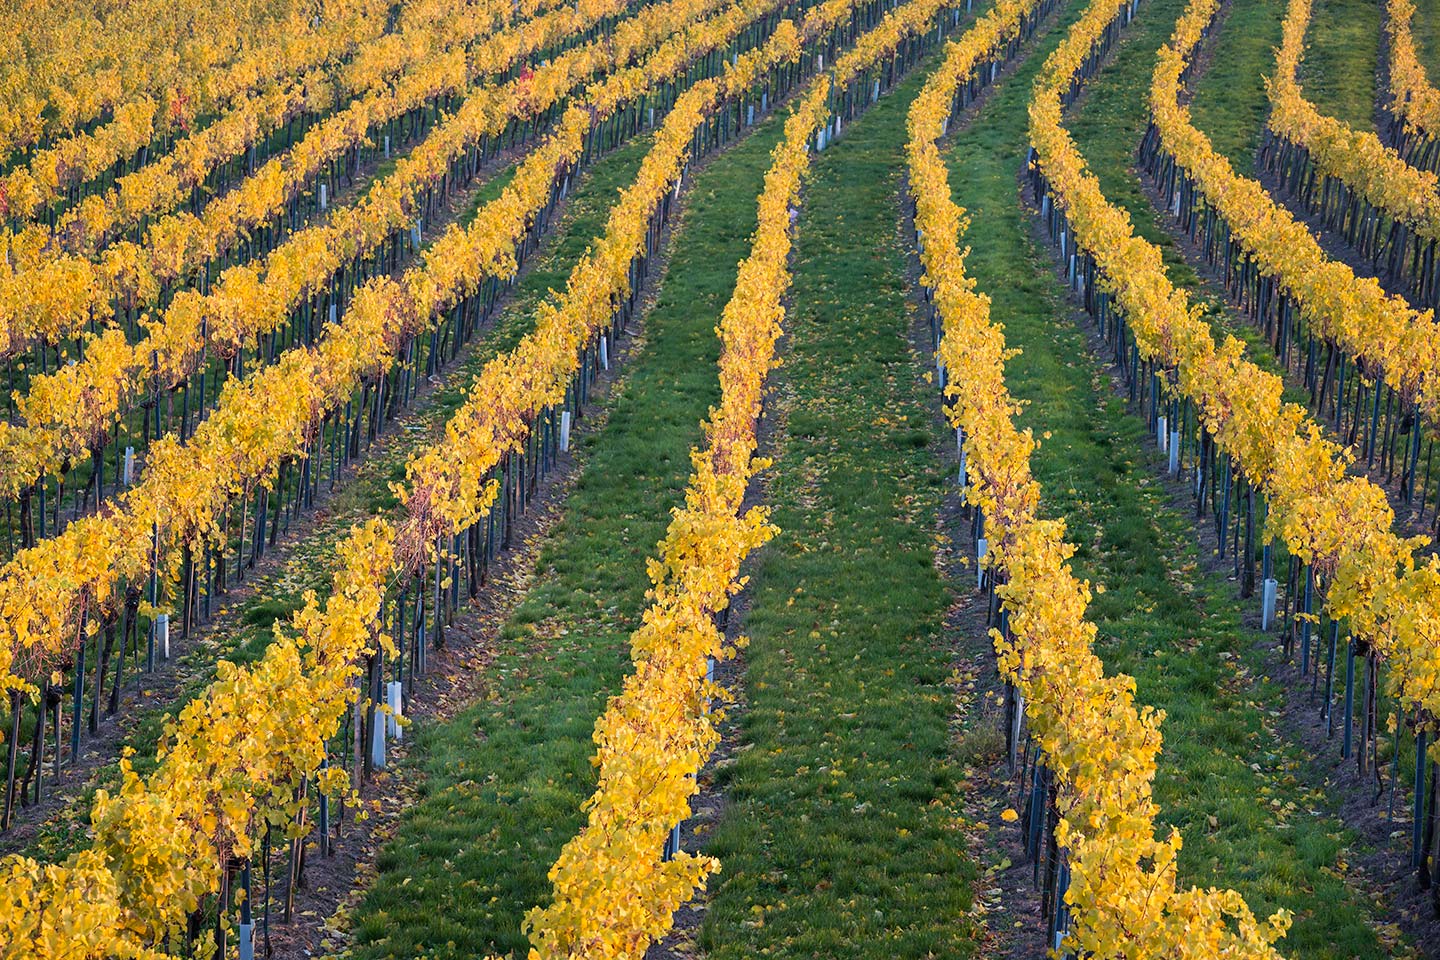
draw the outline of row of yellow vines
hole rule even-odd
[[[1023,693],[1026,719],[1058,786],[1056,838],[1070,870],[1064,899],[1073,916],[1063,949],[1094,957],[1277,957],[1273,944],[1289,926],[1283,913],[1260,924],[1235,891],[1178,889],[1175,862],[1182,842],[1177,830],[1157,839],[1153,787],[1164,713],[1134,705],[1134,679],[1122,674],[1108,676],[1093,649],[1096,627],[1084,618],[1091,591],[1070,571],[1064,521],[1040,519],[1040,489],[1029,468],[1036,440],[1013,423],[1020,409],[1004,382],[1004,363],[1019,352],[1007,349],[1001,327],[990,320],[990,302],[965,272],[965,212],[954,203],[940,146],[956,90],[1019,30],[1035,0],[1003,0],[957,43],[912,106],[909,119],[908,170],[924,277],[943,325],[937,355],[946,375],[947,416],[965,443],[968,501],[984,513],[989,546],[985,563],[1004,575],[997,591],[1009,613],[1008,633],[992,630],[1001,673]],[[1034,93],[1040,115],[1058,113],[1058,91],[1119,10],[1114,1],[1094,4],[1045,66]],[[1051,127],[1044,139],[1063,143],[1063,132]]]
[[[1414,0],[1386,0],[1386,30],[1389,48],[1388,85],[1391,111],[1403,124],[1408,135],[1424,140],[1433,140],[1440,132],[1440,93],[1431,83],[1419,58],[1411,27],[1415,10]]]

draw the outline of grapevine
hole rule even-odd
[[[1387,0],[1385,7],[1387,40],[1389,44],[1389,56],[1387,76],[1390,111],[1399,124],[1399,151],[1409,162],[1427,169],[1433,169],[1434,149],[1432,145],[1440,134],[1440,93],[1431,83],[1417,53],[1416,42],[1411,29],[1415,10],[1414,0]]]

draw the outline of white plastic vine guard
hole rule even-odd
[[[385,724],[376,722],[372,727],[371,748],[371,761],[374,769],[384,769],[386,765],[386,747]]]
[[[1262,588],[1262,631],[1268,631],[1275,617],[1278,583],[1275,578],[1268,578],[1263,581]]]
[[[399,718],[403,717],[403,691],[402,684],[398,681],[389,681],[386,686],[387,702],[390,712],[387,718],[388,735],[398,741],[403,741],[403,728],[399,722]]]

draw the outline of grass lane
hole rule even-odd
[[[1315,0],[1312,17],[1306,36],[1306,52],[1301,68],[1301,79],[1306,96],[1322,113],[1335,117],[1357,130],[1374,132],[1377,88],[1377,63],[1380,32],[1380,6],[1376,0]],[[1269,72],[1274,70],[1273,57]]]
[[[942,623],[952,593],[935,568],[937,515],[946,487],[927,397],[907,335],[910,319],[895,219],[906,111],[923,78],[919,69],[817,158],[796,244],[788,342],[779,387],[779,413],[766,496],[782,533],[765,550],[752,578],[752,604],[742,626],[751,639],[743,664],[747,707],[735,760],[718,775],[728,806],[707,849],[724,863],[699,942],[714,960],[757,957],[966,957],[975,952],[970,910],[975,866],[964,853],[957,810],[961,765],[953,758],[946,724],[953,700],[945,682],[951,666]]]
[[[1006,369],[1012,391],[1028,403],[1021,424],[1051,435],[1033,459],[1047,510],[1066,519],[1079,573],[1109,588],[1089,608],[1100,631],[1098,651],[1110,669],[1135,676],[1139,700],[1167,710],[1156,792],[1164,821],[1184,831],[1182,883],[1235,886],[1258,914],[1282,905],[1296,911],[1296,923],[1281,949],[1295,957],[1389,957],[1363,895],[1343,881],[1348,836],[1329,814],[1325,791],[1307,772],[1305,758],[1286,742],[1274,719],[1286,693],[1264,678],[1265,655],[1241,622],[1243,610],[1235,584],[1202,570],[1190,510],[1173,508],[1157,476],[1144,421],[1130,415],[1073,322],[1049,252],[1032,233],[1032,216],[1017,205],[1015,176],[1026,144],[1024,103],[1037,61],[1032,60],[1019,77],[1005,84],[977,122],[960,134],[949,154],[956,199],[972,211],[970,272],[992,298],[1010,345],[1024,350]],[[1146,2],[1113,63],[1096,81],[1072,129],[1110,195],[1120,194],[1147,235],[1151,233],[1137,187],[1124,188],[1131,148],[1138,139],[1153,53],[1168,35],[1183,5],[1179,0]],[[1171,251],[1166,262],[1176,274],[1183,266]]]
[[[1192,86],[1191,112],[1193,124],[1210,138],[1217,152],[1229,159],[1239,174],[1248,175],[1254,171],[1255,158],[1269,111],[1264,79],[1274,74],[1274,49],[1279,45],[1286,4],[1283,0],[1228,0],[1221,27],[1209,40],[1210,58],[1204,74]]]
[[[419,729],[411,755],[421,794],[380,856],[378,881],[353,914],[356,957],[477,957],[491,952],[524,955],[523,914],[550,895],[546,873],[562,846],[582,824],[581,803],[594,789],[591,734],[595,720],[629,668],[629,633],[638,625],[648,583],[645,562],[662,536],[690,472],[689,449],[701,441],[700,422],[719,394],[715,365],[720,349],[713,329],[729,296],[754,223],[754,206],[780,127],[772,120],[698,171],[672,241],[672,260],[639,344],[602,407],[607,419],[597,432],[576,440],[583,465],[559,521],[540,546],[536,584],[503,629],[494,663],[476,682],[477,702],[446,723]],[[564,277],[558,273],[547,281],[558,288]]]
[[[1412,31],[1416,40],[1418,56],[1425,67],[1432,83],[1440,81],[1440,3],[1435,0],[1416,0],[1416,10],[1412,22]]]

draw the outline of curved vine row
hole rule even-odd
[[[1005,612],[992,634],[1002,675],[1012,685],[1010,725],[1027,722],[1055,788],[1053,813],[1039,821],[1052,829],[1063,861],[1052,899],[1051,931],[1056,951],[1096,957],[1279,957],[1273,946],[1290,925],[1283,912],[1261,923],[1234,890],[1181,889],[1175,870],[1181,835],[1158,836],[1153,788],[1164,712],[1135,706],[1133,678],[1108,674],[1093,649],[1096,629],[1084,616],[1092,592],[1070,570],[1064,522],[1039,517],[1040,491],[1028,464],[1038,441],[1013,423],[1020,406],[1005,387],[1004,364],[1019,352],[1007,349],[1001,328],[990,321],[990,301],[965,272],[966,213],[954,203],[939,143],[956,108],[958,88],[984,69],[1024,27],[1038,5],[1032,0],[1002,0],[950,53],[910,109],[907,160],[926,299],[937,315],[937,349],[947,416],[963,446],[962,481],[966,501],[980,512],[977,527],[987,546],[982,558]],[[1060,96],[1099,38],[1129,6],[1103,0],[1091,6],[1041,70],[1032,100],[1032,136],[1049,144],[1069,143],[1058,121]],[[1036,121],[1047,124],[1037,138]]]
[[[1415,6],[1413,0],[1386,0],[1384,9],[1389,58],[1386,71],[1388,109],[1398,126],[1391,136],[1397,143],[1399,153],[1411,164],[1433,172],[1437,161],[1436,142],[1440,134],[1440,91],[1433,86],[1419,57],[1412,28]]]
[[[692,452],[693,473],[649,569],[652,601],[630,643],[634,670],[597,720],[593,737],[600,782],[585,804],[587,823],[563,848],[549,874],[555,894],[551,904],[529,911],[525,923],[535,958],[637,958],[671,929],[674,914],[721,866],[713,857],[688,853],[667,845],[666,837],[688,814],[699,771],[719,740],[712,701],[725,701],[725,691],[707,678],[707,663],[734,654],[715,620],[745,583],[739,572],[746,557],[776,532],[763,505],[741,511],[751,479],[769,463],[755,455],[765,379],[776,363],[775,345],[782,332],[792,217],[815,144],[837,115],[849,119],[878,95],[865,75],[931,29],[955,0],[911,0],[886,16],[805,90],[774,151],[759,201],[758,226],[717,329],[722,345],[718,366],[722,399],[704,424],[705,447]]]
[[[1313,0],[1289,0],[1274,76],[1267,83],[1271,109],[1258,161],[1278,176],[1282,185],[1344,237],[1361,255],[1381,266],[1426,305],[1440,303],[1440,279],[1435,268],[1436,246],[1440,241],[1440,176],[1412,166],[1371,132],[1357,130],[1321,112],[1305,97],[1298,78]]]

